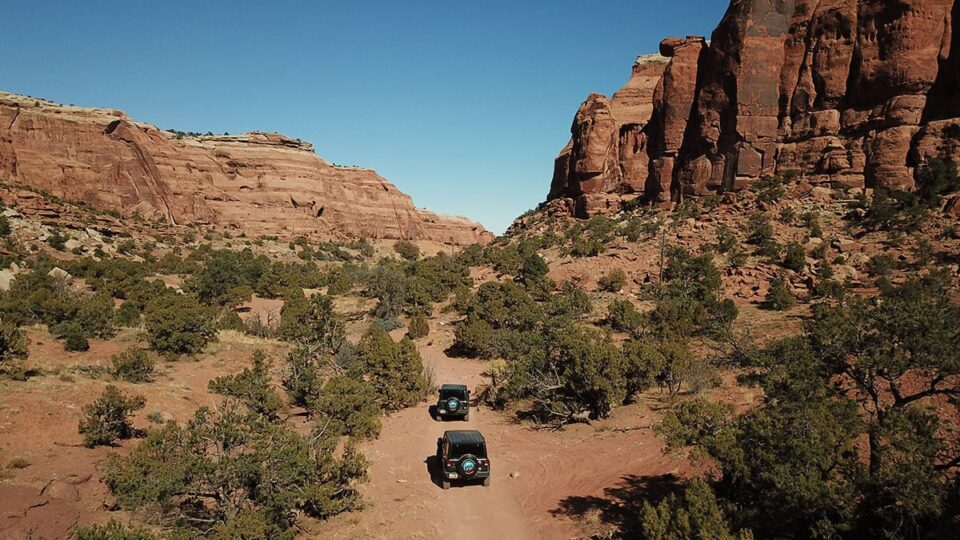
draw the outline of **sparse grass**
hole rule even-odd
[[[31,462],[27,459],[23,457],[15,457],[10,460],[7,464],[7,469],[18,469],[16,470],[24,469],[30,466]]]

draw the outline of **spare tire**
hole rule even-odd
[[[480,466],[479,459],[472,455],[467,454],[461,457],[458,466],[458,471],[463,478],[469,479],[474,477],[477,473]]]
[[[460,409],[460,402],[458,398],[453,397],[446,400],[445,405],[446,409],[451,412],[454,412]]]

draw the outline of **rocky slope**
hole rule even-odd
[[[480,225],[464,218],[441,216],[415,207],[410,197],[369,169],[336,167],[315,155],[312,145],[277,134],[253,132],[237,136],[183,136],[132,120],[121,111],[66,106],[14,94],[0,93],[0,177],[73,201],[84,202],[101,209],[179,224],[210,224],[244,231],[248,235],[387,238],[428,240],[459,245],[488,242],[493,236]]]
[[[733,0],[709,42],[700,37],[668,38],[661,43],[661,55],[670,58],[649,97],[652,107],[638,108],[620,119],[604,96],[591,95],[578,112],[572,128],[572,141],[559,157],[549,199],[558,199],[580,217],[617,211],[622,201],[640,196],[654,202],[674,202],[716,191],[738,190],[767,175],[795,170],[812,182],[851,187],[906,189],[914,188],[913,168],[929,155],[960,159],[960,33],[953,31],[960,18],[960,2],[952,0]],[[624,152],[625,133],[640,127],[631,140],[643,140],[644,158]],[[644,84],[643,99],[648,99],[648,86]]]

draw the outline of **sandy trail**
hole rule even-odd
[[[650,429],[651,411],[645,406],[625,407],[603,426],[576,426],[560,432],[533,429],[501,413],[482,407],[472,408],[469,422],[432,420],[428,401],[385,418],[381,436],[362,447],[371,462],[370,481],[361,488],[366,507],[363,511],[342,515],[314,527],[311,535],[318,538],[449,538],[461,539],[500,538],[573,538],[584,534],[577,521],[584,508],[605,508],[619,503],[617,495],[641,478],[684,473],[686,467],[664,454],[660,443]],[[446,429],[478,429],[487,440],[493,472],[491,486],[455,484],[450,490],[443,490],[434,482],[428,466],[436,450],[436,441]],[[442,344],[434,343],[419,347],[426,363],[436,372],[436,383],[462,383],[473,389],[484,382],[485,362],[451,358],[444,354]]]

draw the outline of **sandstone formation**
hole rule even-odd
[[[592,94],[581,106],[574,120],[571,140],[557,158],[549,198],[569,198],[575,200],[576,212],[580,214],[606,213],[619,207],[619,195],[641,191],[646,181],[649,162],[647,136],[644,129],[652,114],[654,92],[667,64],[667,58],[659,55],[639,56],[633,67],[632,76],[626,85],[609,99],[600,94]]]
[[[66,106],[13,94],[0,93],[0,175],[5,181],[23,184],[70,201],[87,203],[96,208],[180,224],[212,224],[244,231],[247,235],[309,236],[323,238],[419,239],[459,245],[488,242],[493,236],[481,226],[464,218],[438,215],[415,207],[411,199],[371,169],[336,167],[315,155],[312,145],[277,134],[253,132],[237,136],[184,136],[132,120],[120,111]]]
[[[619,210],[621,201],[642,195],[651,202],[674,202],[718,191],[739,190],[766,175],[795,171],[813,183],[855,187],[913,189],[915,168],[930,155],[960,159],[960,33],[954,30],[960,19],[960,0],[733,0],[709,43],[702,38],[668,38],[661,43],[661,55],[670,58],[651,98],[652,106],[621,121],[603,96],[594,94],[581,106],[572,129],[574,139],[558,160],[549,199],[569,199],[571,211],[582,217]],[[644,140],[647,157],[614,155],[622,145],[593,142],[595,132],[604,141],[611,128],[628,123],[642,127],[632,140]],[[645,175],[636,171],[641,161],[649,164]],[[603,199],[604,205],[580,203]]]

